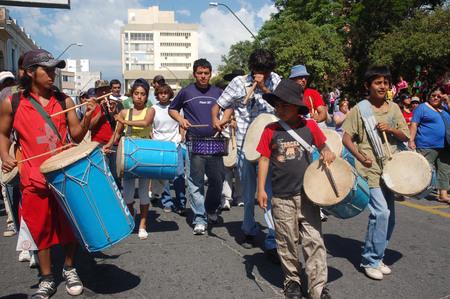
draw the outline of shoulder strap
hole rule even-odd
[[[280,124],[286,132],[292,136],[296,141],[300,143],[301,146],[311,154],[313,151],[314,150],[312,146],[310,145],[295,132],[287,123],[280,119],[279,122]]]
[[[12,113],[13,119],[18,109],[20,102],[20,96],[21,96],[20,92],[16,92],[14,93],[13,93],[11,102],[12,108]]]
[[[357,105],[361,115],[364,125],[366,131],[368,135],[370,141],[373,146],[376,156],[381,159],[385,157],[385,155],[381,139],[376,128],[377,122],[373,114],[372,108],[370,102],[367,100],[361,100]]]
[[[133,109],[134,108],[130,108],[128,112],[129,113],[128,116],[128,120],[131,121],[132,121]],[[132,126],[128,125],[127,128],[126,135],[129,136],[131,135],[132,131]]]
[[[62,141],[62,138],[54,123],[51,119],[51,118],[48,114],[43,108],[40,103],[37,102],[33,97],[29,96],[28,99],[37,111],[43,118],[50,127],[54,132],[56,134],[60,141]]]

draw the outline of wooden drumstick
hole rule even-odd
[[[335,193],[336,197],[338,197],[340,196],[337,188],[337,184],[336,183],[333,175],[329,166],[328,162],[325,162],[325,171],[328,178],[331,184],[332,188]]]
[[[88,102],[83,102],[85,103],[82,103],[58,112],[51,115],[50,116],[50,117],[54,117],[58,115],[62,114],[80,107],[84,106],[88,104]],[[106,97],[108,97],[113,94],[111,93],[107,93],[109,94],[106,94],[94,99],[96,101],[98,101]]]
[[[387,136],[385,131],[382,132],[384,140],[385,141],[388,152],[388,158],[390,159],[392,158],[392,154],[390,146],[388,142]]]
[[[313,103],[311,96],[308,97],[311,105],[311,112],[313,116],[315,113],[315,111]]]
[[[252,89],[249,89],[247,93],[245,99],[244,97],[243,104],[246,105],[247,105],[249,100],[253,94],[256,88],[257,84],[257,82],[254,82],[251,88]]]
[[[55,153],[56,152],[60,150],[61,150],[74,146],[74,144],[72,143],[70,143],[63,146],[38,155],[34,156],[21,160],[17,161],[18,164],[44,156]]]
[[[211,125],[207,124],[199,124],[197,125],[191,125],[190,128],[201,128],[208,127]]]

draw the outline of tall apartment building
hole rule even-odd
[[[175,13],[172,11],[159,11],[159,6],[153,6],[146,9],[128,9],[128,23],[121,28],[121,36],[122,70],[127,91],[133,81],[138,78],[145,78],[150,82],[155,75],[163,75],[168,83],[175,89],[179,89],[181,80],[189,78],[192,74],[193,62],[198,59],[198,25],[194,24],[183,24],[175,22]]]
[[[82,91],[85,91],[90,88],[95,86],[95,81],[101,79],[101,72],[94,72],[90,71],[90,63],[88,59],[66,59],[66,67],[61,71],[62,79],[62,90],[68,95],[74,98],[76,96]]]

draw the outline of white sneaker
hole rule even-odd
[[[31,256],[29,251],[27,250],[22,250],[20,253],[18,258],[19,262],[29,262],[31,260]]]
[[[224,202],[222,204],[222,210],[229,211],[231,208],[230,200],[224,199]]]
[[[370,278],[377,280],[382,280],[383,278],[383,274],[379,268],[365,267],[364,268],[365,274]]]
[[[195,235],[204,235],[206,232],[206,225],[204,224],[196,224],[194,228],[193,233]]]
[[[15,226],[14,223],[10,223],[8,224],[7,225],[6,229],[3,233],[3,236],[6,237],[10,237],[16,235],[17,231]]]
[[[31,268],[37,268],[39,265],[39,260],[38,256],[35,252],[31,252],[31,256],[29,264],[30,269]]]
[[[384,275],[388,275],[392,273],[392,271],[388,266],[383,263],[383,261],[381,261],[379,266],[378,268],[381,272]]]
[[[138,236],[140,240],[144,240],[148,238],[148,231],[147,233],[146,229],[139,229]]]
[[[64,270],[63,268],[63,272],[62,274],[63,278],[66,282],[66,290],[69,295],[76,296],[80,295],[83,291],[83,285],[77,273],[75,268],[70,269],[72,270]]]

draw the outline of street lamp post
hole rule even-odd
[[[242,21],[233,11],[229,6],[223,3],[217,2],[209,2],[209,6],[212,7],[223,6],[229,10],[234,16],[243,26],[251,35],[255,40],[256,38],[256,37],[252,32]]]
[[[178,85],[179,81],[179,80],[175,73],[170,69],[166,66],[161,65],[161,67],[162,67],[168,70],[171,75],[172,73],[172,77],[173,75],[176,81],[176,85]]]
[[[59,59],[70,47],[74,46],[78,46],[80,47],[84,45],[81,43],[72,43],[70,44],[60,53],[56,59]]]

